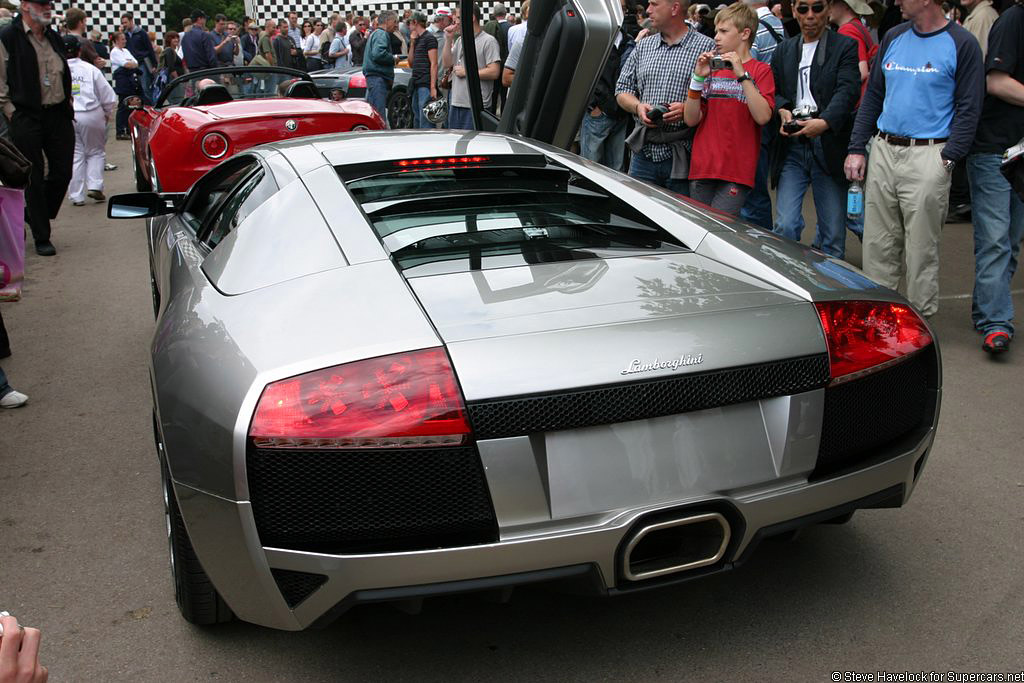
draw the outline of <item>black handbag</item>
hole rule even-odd
[[[0,135],[0,182],[5,186],[15,188],[24,188],[28,184],[32,167],[31,163],[5,135]],[[6,120],[2,123],[6,125]]]

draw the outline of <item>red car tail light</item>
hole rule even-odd
[[[442,348],[435,348],[359,361],[312,372],[269,384],[262,392],[248,433],[256,447],[353,449],[366,448],[415,448],[459,445],[467,442],[471,433],[459,387],[446,353]]]
[[[910,306],[895,303],[864,301],[824,302],[815,304],[821,321],[829,353],[832,384],[846,382],[885,368],[932,343],[933,339],[924,321]]]
[[[348,86],[350,88],[366,88],[367,86],[366,82],[365,75],[361,73],[357,73],[351,75],[349,79]]]
[[[208,133],[201,139],[201,149],[204,154],[211,159],[220,159],[226,155],[229,147],[228,139],[222,133]]]

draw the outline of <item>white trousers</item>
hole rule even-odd
[[[84,201],[86,190],[103,190],[103,171],[105,163],[105,147],[107,132],[106,120],[102,108],[98,108],[86,111],[76,111],[74,123],[75,135],[75,144],[72,179],[69,188],[69,198],[76,202]]]

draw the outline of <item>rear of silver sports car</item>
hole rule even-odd
[[[926,323],[895,294],[874,288],[851,269],[766,235],[721,223],[693,244],[593,178],[586,168],[539,154],[436,157],[338,167],[339,178],[387,253],[438,342],[268,381],[244,416],[244,462],[235,461],[249,498],[232,502],[179,487],[178,496],[197,553],[228,606],[243,619],[287,630],[326,624],[352,605],[554,582],[606,595],[634,592],[735,568],[765,539],[811,524],[844,520],[857,509],[900,507],[908,500],[927,458],[938,414],[941,376],[937,346]],[[781,265],[787,254],[806,254],[788,271],[846,286],[788,287],[763,272],[769,250]]]

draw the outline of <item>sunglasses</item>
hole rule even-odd
[[[796,12],[802,15],[807,13],[812,10],[814,14],[820,14],[824,12],[826,7],[824,3],[816,3],[812,5],[798,5],[794,8]]]

